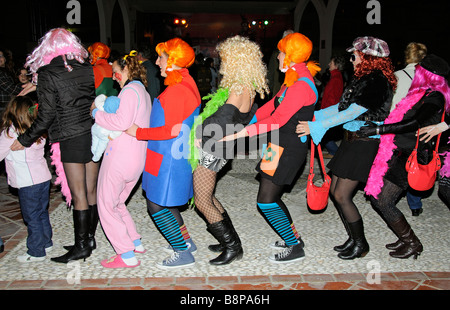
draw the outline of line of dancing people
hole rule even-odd
[[[219,242],[207,248],[220,254],[209,262],[214,265],[228,264],[244,257],[242,243],[229,215],[214,194],[218,173],[233,156],[236,140],[248,137],[252,139],[269,132],[269,140],[256,169],[260,177],[256,203],[258,211],[281,239],[272,245],[281,251],[268,259],[276,264],[294,262],[305,257],[304,243],[282,198],[285,188],[293,183],[307,156],[309,135],[317,145],[328,129],[342,125],[345,131],[344,139],[328,166],[332,174],[330,195],[348,234],[348,241],[334,248],[342,260],[363,257],[369,252],[362,219],[352,198],[360,183],[366,183],[365,191],[374,206],[398,238],[397,242],[387,245],[391,256],[399,258],[417,257],[424,250],[422,245],[394,201],[408,188],[405,163],[415,144],[415,133],[420,127],[424,133],[423,158],[429,154],[438,133],[449,128],[439,120],[443,112],[450,113],[450,91],[445,77],[449,72],[449,65],[439,56],[427,55],[418,65],[408,93],[390,113],[392,98],[397,85],[387,43],[375,37],[358,37],[348,49],[354,68],[354,78],[346,88],[338,104],[315,112],[319,96],[313,80],[320,67],[310,59],[313,46],[311,40],[301,33],[287,33],[277,44],[279,69],[285,76],[282,86],[275,96],[259,107],[254,102],[257,95],[264,99],[269,90],[266,77],[267,71],[259,45],[244,37],[234,36],[217,45],[221,78],[217,91],[207,97],[208,101],[202,111],[199,91],[188,69],[195,61],[194,49],[181,39],[176,38],[157,44],[157,66],[167,88],[152,102],[148,93],[146,72],[134,51],[114,61],[113,66],[107,64],[108,47],[100,43],[86,50],[76,36],[65,29],[57,28],[48,32],[28,58],[26,66],[33,75],[34,86],[24,92],[36,89],[39,106],[19,95],[11,100],[2,119],[1,154],[5,157],[9,185],[19,188],[20,203],[28,226],[27,253],[17,259],[22,262],[43,261],[52,247],[52,233],[47,209],[48,197],[41,197],[30,207],[33,192],[49,193],[37,186],[49,186],[50,174],[44,163],[43,144],[49,139],[60,172],[58,176],[73,209],[74,244],[65,247],[69,252],[50,260],[61,263],[88,258],[96,248],[95,233],[99,221],[116,254],[100,263],[106,268],[127,268],[141,265],[135,254],[147,252],[125,202],[141,176],[149,214],[161,234],[168,242],[171,255],[157,265],[167,269],[194,265],[197,247],[188,231],[178,207],[193,202],[206,221],[206,229]],[[103,150],[101,164],[93,160],[95,133],[92,119],[106,131],[107,145]],[[446,154],[438,189],[448,204],[450,156]],[[112,88],[113,79],[122,88],[116,97]],[[104,109],[96,104],[102,93]],[[114,131],[120,132],[113,140],[110,133]]]

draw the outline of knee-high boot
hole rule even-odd
[[[73,260],[85,259],[91,255],[92,249],[89,245],[89,238],[90,216],[90,210],[75,210],[74,208],[73,213],[74,229],[75,239],[75,243],[73,247],[65,254],[59,257],[51,258],[51,260],[56,262],[63,263],[67,263]]]
[[[357,221],[352,223],[348,223],[347,222],[351,237],[354,241],[354,245],[344,252],[339,253],[338,256],[339,258],[348,260],[356,258],[363,257],[369,252],[369,245],[365,237],[364,232],[364,228],[362,218]]]
[[[352,237],[350,230],[349,225],[345,218],[343,214],[340,213],[342,212],[338,210],[338,213],[344,225],[346,231],[348,235],[348,239],[341,245],[335,246],[333,249],[338,252],[344,252],[348,250],[354,246],[355,242],[353,238]]]
[[[403,214],[397,221],[388,223],[391,228],[398,237],[402,244],[394,251],[389,253],[392,257],[404,259],[408,258],[412,255],[416,260],[423,250],[423,246],[420,241],[417,237],[409,224]]]
[[[235,230],[233,225],[231,219],[226,211],[222,214],[223,219],[233,230],[238,239],[239,243],[241,242],[238,235]],[[224,247],[223,245],[219,243],[219,244],[208,245],[208,249],[213,252],[222,252],[224,251]]]
[[[92,250],[96,249],[96,245],[95,234],[97,226],[99,221],[99,217],[98,213],[97,204],[93,204],[95,205],[89,205],[90,213],[89,220],[90,218],[89,229],[89,236],[88,234],[89,241],[89,245],[92,249]],[[64,246],[65,249],[69,251],[71,250],[73,246]]]
[[[222,253],[216,258],[212,260],[210,260],[210,264],[215,265],[223,265],[231,263],[232,261],[241,259],[243,255],[243,251],[240,240],[237,234],[232,225],[224,220],[222,221],[207,225],[207,230],[217,239],[224,249]]]

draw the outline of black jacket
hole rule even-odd
[[[377,70],[361,77],[362,78],[352,80],[351,84],[346,88],[339,102],[339,110],[341,111],[346,109],[353,103],[360,105],[368,110],[357,118],[357,120],[376,121],[383,121],[389,115],[393,94],[393,90],[388,80],[381,71]]]
[[[49,142],[58,142],[83,135],[90,132],[93,121],[90,115],[90,108],[95,98],[95,87],[93,69],[88,60],[82,64],[75,60],[67,60],[67,62],[73,69],[70,73],[65,66],[61,55],[53,59],[48,65],[41,67],[38,71],[38,83],[37,87],[38,103],[38,114],[37,118],[29,129],[17,139],[23,146],[28,147],[32,145],[38,138],[48,131]]]

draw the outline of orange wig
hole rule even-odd
[[[173,70],[172,65],[175,65],[181,68],[188,68],[194,63],[195,59],[195,53],[193,48],[183,40],[178,38],[175,38],[168,41],[160,43],[156,46],[156,51],[160,57],[164,51],[168,56],[166,72],[167,76],[164,81],[164,84],[169,86],[174,85],[181,82],[182,78],[181,74],[177,70]]]
[[[306,62],[309,58],[312,52],[312,43],[310,39],[300,33],[293,33],[288,35],[279,41],[277,48],[282,52],[286,54],[283,65],[283,68],[288,68],[288,70],[286,71],[284,83],[289,87],[298,80],[299,76],[297,72],[290,67],[291,62],[297,63],[295,64]],[[321,70],[317,63],[310,61],[307,63],[307,67],[311,74],[313,76]]]
[[[97,42],[93,44],[88,48],[88,51],[92,56],[91,64],[95,64],[99,58],[107,59],[110,55],[110,48],[106,45],[105,44],[100,42]]]

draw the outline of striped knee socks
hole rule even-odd
[[[286,245],[291,246],[299,243],[294,232],[294,228],[289,221],[288,217],[285,213],[277,203],[257,203],[258,207],[261,211],[266,220],[270,223],[273,228],[281,237],[285,241]]]
[[[173,215],[168,209],[164,209],[152,215],[153,220],[154,219],[155,223],[163,235],[167,240],[170,244],[174,250],[178,250],[182,251],[187,250],[187,246],[179,225],[176,219]]]

